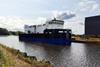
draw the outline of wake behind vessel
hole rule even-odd
[[[64,21],[60,20],[56,20],[56,18],[52,19],[54,20],[48,21],[44,24],[40,25],[30,25],[32,26],[25,25],[24,30],[25,28],[25,34],[20,34],[19,36],[19,40],[22,41],[32,42],[41,43],[53,44],[58,45],[71,45],[71,30],[69,29],[63,29]]]

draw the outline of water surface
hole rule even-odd
[[[31,56],[35,56],[40,60],[45,59],[51,61],[55,66],[56,67],[100,67],[100,43],[96,44],[97,43],[92,44],[78,43],[71,43],[73,44],[69,47],[70,46],[53,46],[45,44],[37,44],[31,43],[19,42],[18,37],[16,36],[3,36],[1,37],[0,38],[0,43],[1,43],[12,48],[18,49],[22,52],[26,52],[27,54]]]

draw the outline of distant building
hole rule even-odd
[[[93,16],[91,17],[86,17],[85,20],[85,34],[88,35],[100,35],[100,16]]]
[[[64,21],[60,20],[58,20],[55,18],[52,20],[48,21],[44,24],[38,25],[30,25],[32,26],[25,25],[24,28],[26,33],[44,33],[42,32],[46,29],[63,29]]]

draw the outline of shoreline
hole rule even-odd
[[[16,67],[38,67],[36,66],[41,67],[54,67],[53,64],[52,65],[50,61],[48,61],[44,60],[38,61],[36,57],[34,56],[27,56],[27,54],[19,51],[20,50],[18,50],[11,48],[8,47],[3,45],[4,44],[0,44],[0,66],[3,67],[9,67],[7,66]],[[1,63],[1,61],[2,61],[2,62]]]
[[[100,43],[100,38],[92,37],[80,36],[73,36],[72,38],[72,42],[76,42],[83,43]]]

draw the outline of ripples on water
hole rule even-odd
[[[19,42],[18,37],[14,36],[9,36],[7,37],[0,37],[0,43],[5,44],[5,45],[13,48],[18,49],[23,52],[26,52],[28,55],[35,56],[39,59],[41,60],[42,59],[50,60],[53,64],[54,62],[55,67],[100,67],[100,42],[98,45],[94,44],[90,44],[78,43],[72,43],[72,45],[70,47],[66,46],[54,46],[41,44],[37,44],[29,43]]]

